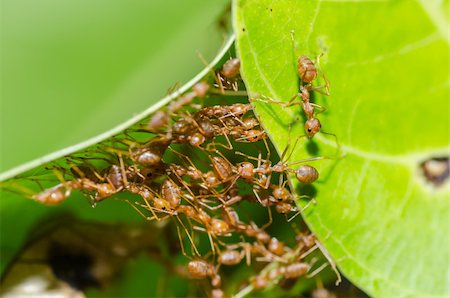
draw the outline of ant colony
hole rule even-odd
[[[245,94],[239,73],[240,61],[236,57],[225,62],[221,68],[193,86],[192,90],[180,96],[166,107],[140,123],[82,153],[72,154],[46,168],[46,178],[34,174],[27,178],[29,182],[39,186],[41,190],[28,195],[44,205],[57,205],[67,199],[74,190],[82,193],[93,206],[120,193],[130,193],[113,198],[125,203],[147,221],[169,221],[176,230],[180,249],[187,259],[182,275],[203,281],[209,297],[223,297],[233,293],[224,290],[228,279],[221,273],[223,267],[240,266],[250,267],[240,289],[259,290],[275,284],[294,283],[298,278],[314,276],[328,264],[319,253],[322,247],[313,234],[292,221],[301,211],[295,203],[298,199],[314,200],[305,194],[297,194],[289,188],[288,179],[292,177],[304,185],[314,183],[319,177],[318,171],[309,163],[322,157],[288,161],[295,146],[285,149],[279,161],[274,161],[273,149],[253,112],[253,105],[241,96],[227,96],[231,101],[224,105],[216,94]],[[315,87],[312,83],[318,72],[312,60],[303,55],[298,60],[298,72],[302,82],[299,93],[289,102],[278,102],[268,99],[261,100],[289,106],[300,104],[307,117],[305,127],[308,137],[314,136],[321,128],[314,109],[320,106],[310,102],[310,91],[328,92],[328,85]],[[269,229],[273,222],[288,219],[292,232],[292,236],[278,235]],[[252,217],[259,211],[259,216]]]

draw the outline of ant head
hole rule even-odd
[[[321,127],[321,125],[320,121],[316,118],[310,118],[312,119],[308,119],[305,123],[305,130],[308,137],[308,138],[312,138],[316,133],[318,133]]]
[[[234,115],[240,118],[241,117],[251,109],[251,105],[245,104],[235,104],[230,107],[230,112]]]
[[[156,209],[166,211],[171,209],[170,206],[170,204],[165,200],[155,197],[153,200],[154,206]]]
[[[272,192],[275,199],[279,201],[286,201],[290,199],[290,191],[283,187],[278,187],[278,186],[274,188],[273,192]]]
[[[308,165],[301,165],[296,171],[296,176],[299,182],[306,184],[308,184],[312,183],[318,179],[319,175],[318,171],[313,167]]]
[[[254,166],[252,163],[248,162],[243,162],[239,164],[238,165],[238,172],[240,176],[244,179],[251,179],[253,178],[254,170]]]
[[[145,178],[143,179],[147,179],[151,180],[154,176],[153,169],[149,168],[144,168],[140,170],[140,174]]]
[[[296,241],[304,245],[305,245],[306,248],[310,248],[314,246],[316,242],[316,237],[312,234],[307,234],[301,233],[296,236]]]

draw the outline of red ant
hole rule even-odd
[[[240,69],[240,60],[237,58],[232,58],[225,62],[221,70],[215,73],[216,83],[217,81],[216,87],[219,87],[220,93],[224,94],[226,89],[231,89],[236,92],[238,91],[238,82],[235,78],[239,75]]]
[[[172,114],[180,109],[184,106],[192,102],[193,99],[197,97],[202,99],[206,96],[208,92],[210,87],[208,83],[203,81],[198,83],[197,83],[192,87],[192,91],[185,94],[178,98],[178,100],[172,101],[169,105],[167,111],[159,111],[155,113],[149,122],[147,126],[147,130],[154,132],[158,131],[164,127],[168,125],[170,118]]]

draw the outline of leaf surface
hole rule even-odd
[[[336,134],[338,142],[329,134],[319,133],[311,141],[301,137],[288,162],[294,162],[313,156],[327,156],[333,158],[309,163],[318,169],[321,176],[312,189],[304,187],[293,181],[294,186],[298,191],[314,195],[317,204],[305,210],[303,216],[347,277],[371,295],[382,297],[413,296],[445,296],[450,294],[450,249],[449,236],[450,208],[450,183],[436,187],[426,180],[421,165],[425,160],[449,156],[448,25],[447,3],[420,1],[277,1],[242,0],[234,2],[233,20],[244,80],[251,96],[286,101],[298,92],[297,58],[302,54],[316,59],[321,53],[319,78],[314,85],[324,84],[323,73],[331,83],[331,95],[327,97],[313,91],[313,101],[326,107],[327,112],[317,115],[322,124],[322,132]],[[285,151],[290,152],[296,139],[305,134],[303,127],[305,119],[299,106],[287,107],[255,100],[256,109],[279,153]],[[295,34],[292,42],[291,31]]]

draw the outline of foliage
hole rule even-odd
[[[449,250],[448,223],[450,212],[448,200],[450,187],[448,182],[439,188],[426,181],[420,164],[430,158],[449,157],[448,97],[448,28],[446,16],[441,12],[446,8],[423,1],[278,1],[240,0],[234,4],[234,28],[237,35],[237,46],[242,63],[242,74],[249,92],[255,97],[265,96],[278,100],[288,100],[298,91],[297,58],[303,53],[314,59],[323,53],[320,62],[321,70],[331,82],[331,95],[327,97],[314,93],[315,101],[328,109],[318,116],[324,131],[335,134],[338,141],[326,134],[318,134],[312,140],[300,139],[301,146],[296,147],[289,161],[301,160],[312,154],[332,157],[331,159],[313,163],[320,169],[321,179],[315,185],[316,206],[306,209],[304,214],[309,226],[318,236],[347,277],[370,294],[376,296],[449,296]],[[279,152],[283,151],[288,142],[303,134],[303,120],[299,107],[285,108],[279,105],[255,101],[256,109]],[[293,183],[300,192],[308,191]],[[291,30],[295,35],[295,41],[291,42]]]

